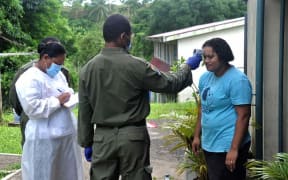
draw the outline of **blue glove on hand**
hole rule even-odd
[[[85,147],[84,152],[85,157],[88,162],[91,162],[92,158],[92,147]]]
[[[193,56],[188,58],[186,62],[186,64],[188,64],[192,70],[197,69],[199,66],[202,59],[202,52],[201,50],[197,50],[195,51],[194,49],[194,53]]]

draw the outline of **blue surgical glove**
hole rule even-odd
[[[91,162],[92,158],[92,147],[85,147],[84,152],[85,157],[88,162]]]
[[[192,70],[197,69],[199,66],[202,59],[202,51],[200,50],[194,50],[194,53],[192,57],[190,57],[186,60],[186,64],[188,64]]]

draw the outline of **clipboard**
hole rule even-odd
[[[65,105],[63,106],[69,108],[73,107],[77,104],[79,103],[78,93],[74,93],[76,94],[71,94],[69,101],[68,101],[62,105]]]

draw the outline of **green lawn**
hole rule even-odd
[[[196,104],[193,102],[186,102],[184,103],[151,103],[151,108],[150,115],[146,118],[149,120],[154,120],[168,118],[162,116],[165,115],[172,113],[176,113],[179,115],[186,115],[187,111],[191,110],[191,108]]]
[[[8,124],[9,122],[13,122],[13,113],[10,111],[5,111],[3,115],[3,121],[0,125],[0,153],[5,153],[20,154],[22,153],[21,142],[21,134],[20,127],[9,127]]]
[[[3,118],[4,116],[4,122],[0,127],[0,153],[10,153],[21,154],[22,150],[21,149],[21,136],[20,127],[8,127],[7,123],[13,121],[13,116],[12,112],[5,112]],[[188,110],[191,109],[194,104],[193,102],[188,102],[184,103],[164,103],[166,104],[151,103],[151,110],[150,114],[147,119],[150,120],[155,120],[163,118],[168,118],[161,115],[172,113],[174,112],[180,115],[185,115]],[[73,112],[77,115],[77,108],[75,108]]]
[[[21,168],[21,164],[19,163],[13,163],[15,164],[11,164],[5,167],[7,168],[3,169],[0,169],[0,179],[4,178],[6,176],[11,173],[10,171],[12,170],[16,170]]]
[[[0,126],[0,147],[0,153],[5,153],[20,154],[22,153],[21,144],[21,136],[20,127],[9,127],[6,125],[2,125],[4,126]]]

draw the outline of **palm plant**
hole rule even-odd
[[[192,115],[190,117],[186,115],[187,116],[181,116],[174,112],[175,113],[164,115],[163,114],[164,118],[166,116],[173,119],[173,121],[168,123],[167,124],[164,128],[170,129],[172,133],[165,136],[164,135],[165,145],[169,146],[173,145],[170,150],[172,152],[177,150],[178,149],[182,148],[186,149],[191,149],[191,139],[193,138],[195,123],[197,123],[193,120]],[[191,110],[186,110],[189,111]]]
[[[124,14],[128,17],[130,18],[134,16],[139,8],[141,8],[142,4],[140,2],[133,0],[125,0],[127,1],[123,1],[122,0],[123,4],[124,5],[120,6],[120,12]]]
[[[202,180],[208,180],[207,167],[203,151],[201,149],[198,155],[196,155],[190,150],[186,150],[186,161],[183,162],[179,164],[178,172],[179,174],[184,172],[184,170],[191,170],[194,172],[196,172],[197,178],[195,179]]]
[[[173,145],[172,146],[169,151],[171,152],[175,151],[179,149],[185,149],[185,154],[184,159],[179,165],[177,169],[177,174],[182,174],[185,170],[192,171],[196,173],[197,177],[196,179],[203,180],[208,180],[207,172],[207,168],[205,158],[202,149],[197,155],[193,153],[191,143],[193,139],[194,131],[200,109],[200,100],[197,87],[193,83],[192,87],[193,91],[192,95],[195,101],[195,103],[191,108],[187,110],[186,116],[180,116],[176,113],[172,114],[174,121],[167,124],[165,128],[170,129],[172,133],[164,137],[165,145],[169,146]],[[168,115],[171,118],[171,114]]]
[[[110,10],[110,6],[106,4],[106,1],[104,0],[92,0],[91,6],[90,4],[88,7],[88,18],[93,21],[98,22],[107,18],[109,14]]]
[[[283,180],[288,179],[288,153],[278,153],[273,156],[274,160],[273,161],[257,160],[253,160],[249,162],[248,162],[246,166],[248,170],[248,174],[250,178],[255,179],[261,179],[265,180],[268,179],[279,180]]]
[[[197,155],[193,153],[191,144],[193,140],[194,131],[198,117],[199,113],[201,109],[200,99],[197,86],[193,83],[191,87],[192,89],[192,96],[194,99],[195,104],[193,106],[186,110],[186,116],[180,116],[176,113],[172,114],[173,122],[167,124],[166,128],[170,129],[172,133],[164,137],[165,145],[169,146],[173,145],[172,146],[169,151],[171,152],[175,151],[179,149],[184,149],[185,153],[184,159],[179,165],[177,169],[177,174],[182,174],[186,170],[191,171],[196,173],[197,177],[196,179],[203,180],[207,180],[208,178],[207,171],[207,167],[203,151],[201,150]],[[182,56],[171,68],[173,72],[179,70],[180,66],[186,61]],[[168,115],[171,119],[171,114]]]

